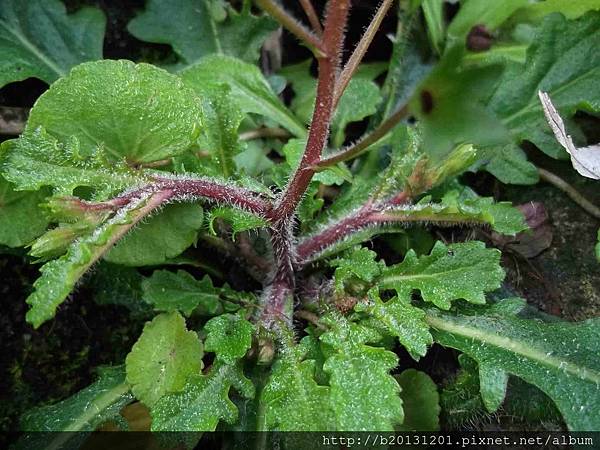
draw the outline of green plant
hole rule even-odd
[[[523,16],[537,23],[539,8],[524,1],[494,7],[481,19],[482,1],[468,0],[446,30],[438,23],[440,2],[423,1],[430,39],[442,58],[432,71],[418,64],[406,34],[419,12],[419,2],[400,2],[398,36],[382,90],[372,80],[386,69],[360,63],[392,1],[384,0],[346,64],[341,57],[350,1],[332,0],[327,6],[322,26],[308,0],[303,3],[314,29],[305,28],[272,0],[256,2],[313,51],[318,64],[318,79],[313,80],[305,63],[282,70],[297,95],[288,109],[254,63],[273,21],[251,14],[248,1],[239,12],[218,2],[204,2],[193,35],[182,35],[162,23],[160,4],[151,0],[146,11],[130,24],[131,33],[151,41],[171,44],[180,58],[171,73],[150,64],[105,60],[78,64],[37,100],[21,137],[1,144],[2,244],[12,247],[30,245],[29,255],[45,263],[28,299],[27,321],[37,328],[49,320],[95,264],[116,278],[121,266],[146,268],[144,278],[136,271],[128,272],[135,282],[115,285],[113,300],[145,318],[153,314],[123,365],[102,370],[96,383],[62,402],[33,411],[23,419],[23,430],[92,430],[117,416],[122,407],[138,399],[150,410],[152,431],[270,430],[437,430],[440,407],[436,386],[426,373],[398,366],[397,342],[417,361],[435,342],[468,355],[476,363],[481,401],[487,413],[499,410],[511,375],[537,387],[554,402],[569,430],[600,429],[599,320],[571,323],[549,318],[530,310],[522,299],[487,296],[502,286],[501,252],[476,241],[457,243],[411,244],[400,263],[389,263],[365,244],[379,234],[419,240],[407,227],[416,223],[440,226],[486,226],[510,236],[527,229],[522,214],[510,204],[479,196],[456,178],[471,167],[483,166],[503,181],[536,182],[537,170],[516,145],[526,138],[546,149],[542,138],[550,136],[536,95],[540,86],[564,101],[558,105],[567,115],[599,98],[586,82],[599,72],[595,65],[548,78],[523,67],[523,57],[552,66],[573,64],[570,46],[592,47],[600,34],[600,13],[565,12],[545,17],[530,45],[497,46],[482,54],[468,51],[464,41],[469,31],[483,19],[489,30]],[[242,291],[220,279],[219,270],[195,248],[215,247],[263,286],[259,293]],[[468,96],[496,78],[499,64],[507,66],[486,105]],[[369,131],[355,143],[345,146],[347,124],[369,118]],[[190,0],[167,13],[186,21]],[[560,29],[566,45],[546,39]],[[212,41],[198,41],[215,27],[221,27]],[[401,122],[410,113],[418,117],[416,126]],[[421,74],[419,86],[409,91],[418,70]],[[57,77],[30,71],[49,82]],[[246,33],[251,23],[257,31],[250,38]]]

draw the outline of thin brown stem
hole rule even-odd
[[[384,18],[393,2],[393,0],[383,0],[375,15],[370,23],[343,69],[336,84],[334,99],[334,108],[336,107],[341,97],[352,77],[358,68],[365,54],[372,42]]]
[[[320,21],[316,12],[313,5],[311,0],[299,0],[310,23],[314,31],[320,36],[322,35],[323,31]]]
[[[595,218],[600,219],[600,208],[593,204],[573,187],[561,178],[554,174],[542,168],[537,168],[541,179],[553,185],[565,193],[576,203],[589,214]]]
[[[408,107],[405,105],[385,120],[374,130],[362,138],[355,144],[340,150],[330,155],[326,155],[316,166],[317,170],[322,170],[332,165],[355,158],[365,152],[370,146],[378,141],[382,138],[397,125],[401,120],[405,118],[408,113]]]
[[[308,46],[317,54],[321,54],[323,51],[323,43],[319,38],[299,22],[288,12],[283,8],[274,0],[256,0],[256,3],[264,10],[280,23],[280,24]]]

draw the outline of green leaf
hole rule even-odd
[[[143,299],[154,306],[157,310],[170,312],[175,311],[180,311],[188,317],[199,305],[203,311],[212,315],[217,311],[220,302],[219,289],[214,287],[210,278],[207,274],[200,280],[196,280],[190,273],[180,269],[176,273],[165,270],[158,270],[142,282]]]
[[[134,395],[150,408],[161,398],[167,394],[181,391],[189,376],[199,374],[202,368],[202,346],[196,332],[187,330],[184,318],[176,312],[159,314],[152,321],[145,324],[142,334],[132,348],[126,359],[127,382],[131,385]]]
[[[156,265],[161,264],[177,256],[190,246],[196,242],[198,231],[201,227],[203,222],[203,210],[200,205],[194,204],[179,203],[168,205],[159,213],[151,217],[145,222],[126,236],[113,248],[105,255],[104,259],[112,263],[133,266]]]
[[[372,330],[338,317],[327,322],[332,329],[320,336],[320,341],[332,347],[332,353],[325,362],[323,369],[329,376],[331,407],[334,413],[337,431],[392,431],[396,423],[401,423],[403,419],[402,401],[399,396],[400,386],[388,372],[398,364],[397,355],[382,348],[374,347],[364,344],[380,340],[380,336]]]
[[[21,192],[15,191],[13,185],[0,176],[0,245],[5,245],[9,247],[19,247],[28,244],[33,240],[44,232],[48,225],[48,220],[43,213],[39,205],[49,193],[46,189],[34,192]]]
[[[464,40],[473,26],[480,25],[484,26],[487,30],[492,31],[496,29],[506,21],[515,11],[528,3],[528,0],[505,0],[501,2],[490,2],[486,0],[467,0],[462,2],[458,13],[454,18],[448,28],[448,36],[453,39]]]
[[[581,0],[570,2],[566,2],[562,0],[545,0],[542,2],[529,3],[518,10],[511,16],[511,22],[517,23],[530,22],[538,22],[546,16],[554,12],[559,12],[568,19],[575,19],[592,10],[600,10],[600,2],[597,0]]]
[[[200,131],[199,119],[201,115],[199,102],[192,91],[184,86],[179,78],[149,64],[135,64],[129,61],[104,60],[79,65],[72,70],[69,75],[53,84],[37,101],[30,114],[26,130],[31,131],[43,126],[47,132],[64,144],[77,138],[83,155],[88,155],[101,148],[106,155],[117,161],[125,160],[130,164],[148,163],[183,153],[194,143]]]
[[[342,145],[345,137],[344,130],[349,123],[359,121],[375,113],[382,98],[378,86],[370,78],[379,75],[380,70],[359,72],[356,76],[350,81],[339,102],[331,124],[332,132],[332,146],[337,147]],[[292,101],[291,108],[302,121],[308,124],[311,120],[316,94],[316,79],[310,75],[311,59],[301,63],[285,67],[280,72],[292,85],[295,95]]]
[[[66,75],[70,68],[85,61],[102,59],[102,50],[106,19],[98,8],[84,7],[73,14],[67,15],[65,6],[59,0],[30,0],[25,2],[18,0],[3,0],[0,5],[0,87],[11,82],[24,80],[31,77],[36,77],[50,84],[60,77]]]
[[[433,48],[438,55],[442,53],[443,46],[445,38],[444,6],[444,0],[422,0],[423,15],[427,26],[427,33]],[[459,12],[465,7],[462,4]]]
[[[395,377],[401,387],[402,390],[400,395],[402,399],[404,411],[404,422],[396,427],[396,431],[439,431],[439,415],[440,411],[439,396],[436,384],[433,381],[426,373],[413,369],[408,369]]]
[[[205,342],[205,351],[216,353],[217,359],[227,364],[233,364],[239,359],[243,358],[246,353],[251,346],[254,327],[251,323],[238,314],[222,314],[209,320],[203,328],[207,335]]]
[[[555,140],[550,129],[545,120],[537,94],[539,90],[548,93],[563,118],[570,118],[578,110],[593,112],[600,111],[600,88],[597,81],[600,75],[600,55],[595,50],[600,44],[600,12],[593,12],[577,20],[569,21],[559,14],[550,15],[542,23],[536,34],[535,38],[528,50],[525,64],[512,63],[508,65],[489,102],[489,108],[495,112],[509,131],[516,143],[526,140],[533,142],[543,151],[553,157],[565,157],[566,153]]]
[[[403,262],[387,268],[377,282],[379,287],[383,289],[393,289],[397,291],[399,297],[407,298],[414,289],[419,289],[423,300],[430,302],[443,309],[449,309],[452,300],[463,299],[473,303],[485,303],[485,293],[499,288],[505,275],[500,265],[500,252],[496,249],[487,249],[484,243],[476,241],[447,245],[438,240],[429,255],[419,257],[412,250],[407,253]]]
[[[328,185],[340,185],[352,179],[352,174],[344,164],[345,163],[339,163],[315,174],[312,180]],[[286,159],[287,167],[286,174],[295,171],[299,165],[306,146],[306,139],[290,139],[284,146],[282,151]]]
[[[336,289],[339,291],[343,290],[345,282],[354,278],[364,281],[368,283],[381,273],[383,264],[376,261],[377,253],[364,247],[357,247],[347,252],[343,256],[330,261],[329,265],[336,268],[334,275]]]
[[[78,448],[85,440],[90,433],[102,424],[113,419],[118,419],[120,410],[134,399],[125,380],[125,373],[124,366],[100,368],[97,381],[70,397],[57,403],[37,408],[25,414],[21,421],[20,430],[27,434],[17,443],[17,448],[29,449],[34,448]]]
[[[204,57],[197,63],[181,72],[181,76],[187,86],[196,91],[200,97],[212,96],[215,89],[222,89],[219,85],[226,84],[231,90],[231,96],[243,112],[259,114],[275,121],[297,136],[302,137],[306,135],[306,129],[286,107],[272,90],[268,82],[257,67],[235,58],[221,55],[213,55]]]
[[[27,321],[37,328],[44,322],[54,316],[56,309],[66,298],[83,275],[110,247],[139,221],[162,203],[163,199],[159,193],[153,195],[140,198],[118,212],[102,226],[92,234],[76,241],[69,247],[67,253],[59,258],[48,262],[40,268],[41,276],[35,281],[33,293],[28,296],[26,301],[31,307],[26,316]]]
[[[599,228],[597,235],[597,242],[594,249],[596,258],[600,263],[600,230]]]
[[[437,343],[462,351],[476,360],[480,365],[493,367],[517,376],[541,389],[555,402],[570,430],[575,431],[595,430],[600,428],[600,417],[595,413],[600,405],[600,365],[597,356],[600,349],[600,322],[596,319],[573,323],[558,321],[544,321],[539,318],[527,316],[523,299],[504,299],[492,305],[477,307],[473,306],[449,313],[434,309],[427,309],[427,320],[433,329],[433,336]]]
[[[485,168],[489,172],[493,175],[500,181],[507,184],[514,184],[527,185],[536,184],[539,180],[538,168],[532,163],[528,161],[525,152],[520,148],[512,144],[509,144],[503,147],[496,147],[493,149],[492,156]]]
[[[246,211],[235,208],[225,207],[219,207],[211,210],[209,216],[209,229],[213,234],[217,234],[214,228],[214,219],[222,219],[231,224],[232,238],[235,242],[235,237],[237,233],[253,229],[265,227],[268,225],[267,221],[263,218]]]
[[[181,60],[181,64],[177,65],[177,69],[191,65],[203,57],[212,54],[222,54],[236,57],[249,62],[258,61],[260,47],[272,31],[277,30],[277,24],[268,16],[255,16],[250,13],[250,7],[244,6],[240,14],[230,6],[219,0],[176,0],[166,4],[159,0],[148,0],[144,11],[137,15],[127,26],[128,31],[138,39],[149,42],[171,45]]]
[[[152,422],[151,431],[179,431],[183,432],[198,431],[214,431],[219,421],[223,420],[231,424],[235,423],[239,414],[235,404],[229,399],[229,392],[232,386],[245,398],[252,398],[254,394],[254,386],[244,375],[240,365],[229,365],[217,361],[206,375],[192,375],[181,392],[167,395],[159,400],[151,410]]]
[[[412,306],[408,297],[401,298],[396,296],[385,302],[381,300],[378,294],[374,292],[370,292],[370,303],[358,303],[354,309],[358,311],[363,311],[370,315],[375,323],[382,328],[389,334],[398,338],[399,342],[406,348],[413,358],[417,360],[426,354],[429,345],[433,344],[433,339],[429,331],[429,327],[425,320],[425,313],[419,308]]]
[[[201,142],[201,148],[206,148],[212,157],[210,162],[216,164],[219,168],[220,173],[224,178],[228,178],[234,174],[235,170],[234,156],[240,153],[242,148],[238,139],[238,128],[244,117],[239,107],[234,101],[227,85],[222,85],[215,88],[211,95],[202,98],[202,106],[204,131]]]
[[[329,386],[319,386],[315,380],[315,371],[316,361],[312,359],[307,359],[308,347],[301,342],[299,345],[282,347],[279,359],[274,364],[268,381],[261,394],[261,402],[265,411],[265,423],[268,430],[287,431],[298,431],[333,430],[334,418],[329,405]]]
[[[94,198],[104,199],[129,187],[142,183],[147,179],[145,175],[131,169],[125,163],[118,161],[113,163],[108,160],[103,149],[99,148],[88,154],[83,152],[79,141],[74,137],[61,144],[41,127],[35,131],[26,130],[19,139],[6,141],[2,145],[2,173],[7,180],[13,182],[16,190],[37,190],[46,186],[52,186],[56,195],[72,195],[75,188],[84,186],[94,189]]]
[[[506,394],[508,379],[508,375],[505,371],[498,367],[480,362],[479,367],[479,378],[480,392],[484,406],[485,406],[488,412],[495,412],[502,404],[505,398]]]
[[[430,197],[425,197],[416,204],[409,207],[399,207],[391,210],[387,213],[391,219],[403,222],[419,221],[451,225],[463,223],[474,225],[491,225],[492,229],[502,234],[513,235],[528,228],[522,213],[508,202],[494,203],[492,198],[482,197],[463,197],[456,191],[450,191],[445,194],[440,203],[430,203]]]

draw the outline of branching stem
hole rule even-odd
[[[322,35],[323,31],[320,21],[316,12],[313,5],[311,0],[299,0],[310,23],[314,31],[320,36]]]
[[[541,179],[553,185],[564,192],[576,203],[589,214],[595,218],[600,219],[600,208],[593,204],[588,200],[572,186],[556,175],[542,168],[537,168]]]

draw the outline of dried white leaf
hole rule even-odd
[[[570,154],[572,165],[578,173],[585,177],[595,179],[600,179],[600,145],[579,148],[575,146],[570,135],[568,135],[563,121],[550,99],[549,95],[545,92],[539,91],[538,93],[546,119],[552,130],[557,140],[566,150]]]

